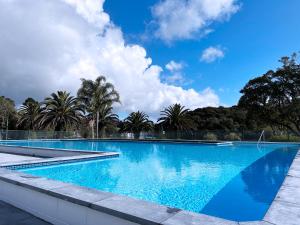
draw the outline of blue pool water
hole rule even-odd
[[[173,207],[238,221],[244,221],[259,220],[263,218],[279,189],[296,154],[299,147],[296,145],[274,144],[263,145],[258,148],[256,144],[236,144],[232,146],[219,146],[200,144],[165,143],[151,142],[94,141],[19,141],[17,142],[9,142],[10,145],[52,148],[103,151],[115,151],[121,153],[119,158],[65,164],[25,169],[21,170],[27,173],[72,183],[88,187],[145,200]]]

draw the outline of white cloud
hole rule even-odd
[[[169,70],[171,72],[178,71],[182,69],[183,69],[183,64],[181,63],[176,62],[172,60],[173,61],[171,61],[165,66],[167,70]]]
[[[209,27],[210,24],[216,21],[222,21],[230,18],[230,16],[238,11],[239,7],[238,0],[163,0],[158,3],[152,8],[152,12],[154,19],[154,23],[157,25],[156,36],[161,39],[168,43],[176,40],[189,39],[193,38],[197,35],[204,36],[212,31]]]
[[[221,47],[209,47],[203,51],[201,57],[201,59],[200,59],[202,62],[211,63],[217,60],[218,59],[224,58],[225,54]]]
[[[0,0],[0,53],[0,94],[13,98],[19,103],[29,96],[41,99],[58,89],[71,91],[74,95],[80,85],[80,78],[94,79],[99,75],[105,75],[115,86],[120,93],[122,105],[116,107],[119,112],[128,112],[139,109],[151,114],[157,113],[161,108],[174,103],[179,102],[191,108],[206,106],[219,106],[219,98],[212,89],[208,88],[201,92],[163,83],[160,78],[162,70],[161,66],[153,65],[151,58],[147,57],[146,50],[138,45],[129,45],[125,43],[122,31],[111,22],[108,14],[103,11],[104,0],[37,0]]]
[[[186,84],[190,82],[185,79],[185,76],[183,72],[184,64],[180,62],[176,62],[172,60],[170,62],[165,65],[166,71],[167,69],[167,74],[163,75],[162,78],[163,81],[169,84],[176,85],[181,85],[181,86]]]
[[[90,23],[94,23],[96,26],[100,26],[102,28],[103,25],[107,25],[110,19],[109,18],[108,14],[104,13],[103,10],[103,5],[105,0],[60,0],[67,3],[75,8],[77,13],[80,15]]]

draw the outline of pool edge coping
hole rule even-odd
[[[0,153],[1,151],[1,147],[16,148],[24,149],[39,150],[46,150],[63,151],[68,151],[70,153],[76,153],[84,155],[88,154],[92,154],[109,153],[113,153],[111,152],[103,151],[87,150],[69,149],[57,148],[41,147],[27,146],[9,145],[5,144],[1,144],[1,140],[0,142]],[[120,153],[115,152],[118,154]],[[25,153],[24,155],[26,155]]]
[[[265,215],[262,221],[269,224],[279,225],[283,224],[282,222],[289,224],[286,220],[291,220],[291,215],[297,216],[292,218],[297,221],[293,221],[293,224],[300,224],[300,165],[300,148],[298,150],[285,178],[277,194]],[[291,200],[291,194],[294,195]],[[295,191],[291,193],[291,189]],[[290,217],[285,217],[290,214]],[[284,207],[280,206],[284,205]],[[297,191],[294,190],[299,190]]]
[[[215,224],[230,225],[282,225],[274,220],[286,220],[285,214],[283,215],[279,215],[282,209],[278,208],[275,204],[281,204],[282,202],[290,204],[291,213],[295,213],[293,210],[294,207],[298,207],[300,213],[300,204],[284,199],[280,196],[285,196],[286,188],[285,190],[287,178],[291,183],[291,179],[300,180],[300,150],[298,150],[296,155],[282,184],[275,198],[269,208],[265,216],[261,221],[251,222],[240,222],[228,220],[199,213],[195,213],[184,210],[169,207],[146,201],[102,191],[83,187],[73,184],[66,183],[41,177],[32,176],[25,173],[4,168],[0,168],[0,180],[16,185],[20,186],[76,204],[87,207],[97,211],[121,218],[133,222],[143,224],[179,225],[184,220],[189,220],[191,225],[193,221],[201,222],[202,225],[211,225]],[[28,162],[14,163],[5,166],[19,166],[23,164],[32,164],[50,160],[60,161],[65,163],[66,158],[69,158],[74,161],[80,157],[78,156],[71,157],[64,157],[43,160],[36,160]],[[140,214],[143,214],[139,207],[142,203],[144,209],[152,211],[155,209],[155,212],[163,215],[165,219],[161,219],[157,220],[149,218],[149,215],[144,216],[137,213],[140,209]],[[91,193],[98,197],[95,201],[82,199],[82,195]],[[49,182],[53,184],[65,184],[60,188],[46,188]],[[78,190],[79,193],[73,194],[66,194],[64,188]],[[114,201],[121,204],[121,208],[109,206],[110,201]],[[134,209],[135,214],[128,212],[128,207],[130,204]],[[95,156],[90,154],[91,160],[102,157],[99,155]],[[106,196],[99,200],[99,195]],[[299,198],[300,200],[300,192],[298,192]],[[89,155],[83,155],[84,158]],[[38,183],[32,182],[34,181],[38,181]],[[288,206],[286,210],[290,210]]]
[[[127,220],[139,224],[169,224],[168,220],[178,214],[190,217],[211,222],[207,224],[216,224],[221,222],[225,225],[238,225],[238,222],[227,220],[220,218],[199,213],[195,213],[146,201],[112,193],[84,187],[78,185],[72,184],[37,176],[30,175],[23,172],[13,170],[1,167],[0,170],[0,180],[9,183],[16,185],[35,191],[63,200],[76,204],[90,208],[94,210]],[[84,199],[84,195],[93,195],[94,201],[89,196],[89,200]],[[69,193],[70,188],[71,189],[75,190],[75,193]],[[154,216],[149,215],[149,212],[151,211]],[[54,189],[50,187],[54,185]],[[203,225],[207,225],[204,222]]]

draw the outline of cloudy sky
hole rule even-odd
[[[152,115],[156,114],[165,106],[178,102],[190,108],[225,105],[233,105],[238,101],[239,91],[248,80],[278,66],[277,60],[281,57],[300,50],[299,12],[300,4],[299,0],[254,0],[91,0],[0,0],[0,94],[12,98],[19,104],[28,96],[41,100],[56,90],[66,90],[75,94],[80,84],[80,78],[94,79],[99,75],[105,75],[109,81],[113,83],[120,94],[122,103],[116,107],[117,113],[124,114],[136,110],[142,110]]]

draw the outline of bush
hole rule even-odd
[[[203,139],[206,140],[215,141],[219,138],[214,134],[212,133],[208,133],[204,135]]]
[[[273,135],[275,136],[271,136],[269,140],[269,141],[280,142],[300,142],[300,138],[299,136],[291,135]]]
[[[239,134],[232,132],[224,136],[224,139],[227,141],[241,141],[241,138]]]

